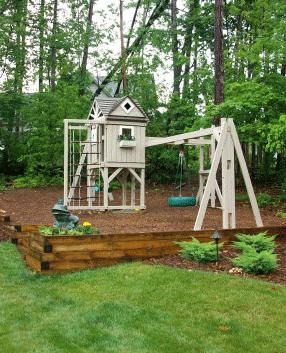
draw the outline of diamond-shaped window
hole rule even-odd
[[[128,99],[124,101],[121,105],[121,106],[124,110],[126,113],[130,113],[133,109],[136,106]]]

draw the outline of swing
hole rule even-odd
[[[195,206],[196,204],[196,197],[192,196],[182,196],[182,187],[187,183],[182,183],[184,166],[186,165],[184,153],[183,151],[180,151],[179,155],[179,159],[177,169],[175,180],[175,190],[179,190],[179,196],[172,196],[168,198],[168,206],[173,207],[180,207]],[[180,185],[176,186],[176,183],[179,176],[179,184]]]

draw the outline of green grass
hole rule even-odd
[[[158,353],[162,352],[171,353],[284,353],[286,345],[286,287],[258,281],[200,272],[192,272],[160,266],[150,266],[138,263],[117,266],[110,268],[65,275],[45,277],[33,274],[25,268],[15,247],[8,243],[1,243],[0,249],[0,353],[80,353],[84,352],[101,353]]]

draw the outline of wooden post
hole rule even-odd
[[[64,123],[64,205],[67,206],[68,204],[68,176],[69,170],[68,166],[69,158],[69,137],[68,135],[69,131],[69,127],[68,122],[65,118]]]
[[[229,123],[231,128],[232,137],[237,156],[245,183],[247,191],[250,201],[254,216],[256,223],[258,227],[263,227],[263,224],[258,206],[256,199],[251,181],[247,167],[239,140],[235,126],[232,119],[229,119]]]
[[[214,135],[211,135],[210,153],[210,159],[212,164],[212,162],[214,157],[215,151],[215,140]],[[216,194],[216,188],[214,187],[211,193],[211,207],[214,208],[215,208]]]
[[[104,208],[107,209],[108,209],[108,190],[109,186],[108,175],[108,167],[104,167],[103,174],[104,191]]]
[[[127,196],[127,178],[128,174],[125,170],[124,172],[121,179],[122,189],[122,206],[126,206]]]
[[[227,135],[227,124],[223,123],[222,124],[222,130],[212,163],[207,182],[202,199],[199,210],[196,220],[194,228],[194,230],[200,230],[202,226],[203,221],[206,211],[210,196],[211,192],[215,186],[216,180],[216,174],[221,157],[222,153],[225,143]]]
[[[131,206],[134,207],[136,202],[136,185],[135,176],[133,175],[131,175]]]
[[[145,170],[143,167],[141,170],[140,178],[141,176],[140,187],[140,209],[144,209],[146,208],[145,203]]]
[[[224,148],[222,154],[222,189],[223,205],[222,203],[223,211],[223,228],[226,229],[231,228],[235,228],[236,223],[235,220],[235,184],[234,161],[234,147],[230,131],[230,127],[227,125],[227,129],[228,129]]]

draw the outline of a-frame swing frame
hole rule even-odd
[[[222,188],[221,192],[222,200],[222,221],[224,229],[232,228],[236,228],[235,190],[235,166],[234,162],[235,152],[239,163],[246,187],[256,224],[258,227],[262,227],[263,225],[260,213],[249,174],[235,126],[232,119],[222,119],[222,124],[219,132],[215,127],[213,132],[217,145],[212,160],[211,166],[197,216],[194,228],[194,230],[200,230],[202,226],[208,204],[213,192],[217,186],[217,179],[216,175],[220,161],[221,161],[222,182]]]

